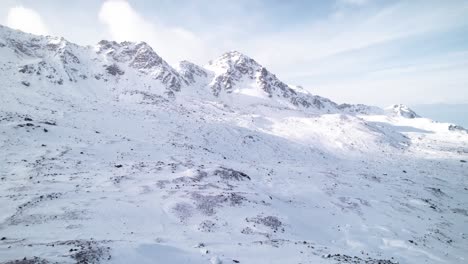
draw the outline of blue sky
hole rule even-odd
[[[93,45],[101,39],[147,41],[164,58],[173,64],[183,59],[203,64],[229,50],[238,50],[254,58],[288,83],[301,85],[313,93],[328,97],[338,102],[363,103],[384,106],[394,103],[415,104],[449,103],[468,104],[468,0],[411,0],[337,0],[333,1],[227,0],[212,1],[208,0],[139,0],[129,1],[119,0],[99,1],[93,0],[71,1],[49,0],[2,0],[0,4],[0,23],[35,33],[59,35],[79,44]]]

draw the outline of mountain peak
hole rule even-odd
[[[204,78],[208,76],[207,72],[204,68],[189,61],[184,60],[180,62],[179,61],[178,67],[177,69],[182,76],[189,82],[193,84],[194,83],[200,78]]]
[[[235,51],[231,51],[224,53],[219,57],[213,61],[209,61],[209,67],[215,68],[226,69],[238,66],[245,68],[249,66],[256,67],[262,67],[260,64],[253,59],[246,55],[240,52],[233,50]]]
[[[210,63],[207,68],[214,72],[215,76],[210,85],[212,92],[216,97],[222,94],[238,94],[262,100],[268,99],[271,103],[271,99],[281,105],[289,105],[300,106],[305,108],[314,107],[318,109],[326,108],[327,105],[335,105],[329,100],[316,96],[312,96],[307,92],[294,89],[282,81],[274,74],[269,71],[263,66],[253,59],[237,51],[229,51]]]
[[[236,50],[233,50],[226,52],[221,55],[221,58],[240,59],[251,59],[250,57]]]
[[[125,41],[119,43],[115,41],[101,40],[97,46],[97,52],[100,54],[104,54],[113,58],[116,62],[129,63],[130,67],[143,71],[150,71],[160,67],[169,68],[171,67],[145,42],[133,42]]]
[[[135,69],[140,73],[150,76],[156,80],[160,80],[165,85],[168,90],[167,93],[172,94],[177,91],[180,91],[182,86],[188,84],[187,80],[186,80],[161,57],[156,53],[150,45],[145,42],[131,42],[127,41],[121,42],[102,40],[97,44],[97,53],[102,54],[113,59],[115,61],[121,63],[126,64],[131,68]]]
[[[162,59],[152,48],[152,47],[145,42],[134,42],[126,41],[118,43],[119,42],[106,40],[101,40],[97,45],[98,53],[104,53],[109,54],[118,53],[125,56],[132,56],[138,53],[144,53],[152,58],[157,58]]]
[[[386,110],[394,114],[394,115],[412,119],[420,117],[419,115],[418,115],[411,109],[407,106],[403,104],[395,104],[386,108]]]

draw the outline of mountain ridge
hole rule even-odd
[[[204,67],[185,61],[180,62],[177,68],[172,67],[145,42],[121,42],[102,40],[95,46],[80,46],[68,41],[63,38],[47,36],[43,37],[24,33],[1,26],[3,45],[11,48],[18,55],[41,59],[40,63],[25,64],[20,72],[31,74],[41,75],[41,71],[50,71],[45,74],[52,83],[61,85],[65,81],[76,82],[90,77],[107,82],[113,76],[117,81],[125,78],[125,66],[139,75],[144,74],[161,83],[164,88],[155,89],[147,92],[173,97],[183,89],[190,89],[190,86],[197,86],[202,89],[208,89],[215,98],[220,98],[220,93],[248,95],[250,99],[254,97],[279,101],[280,105],[318,110],[330,113],[365,114],[382,113],[379,108],[370,106],[343,104],[339,105],[329,99],[311,94],[303,89],[298,90],[280,80],[263,66],[251,58],[237,51],[228,51]],[[49,57],[59,56],[59,64],[53,65],[45,61]],[[88,62],[85,67],[90,70],[80,69],[80,57],[84,57]],[[153,85],[160,86],[149,80],[144,80],[144,86],[149,87]],[[62,68],[65,74],[57,74],[58,68]],[[49,55],[43,52],[49,50]],[[243,89],[248,86],[252,89]],[[199,80],[201,76],[206,79]],[[240,88],[235,85],[245,87]]]

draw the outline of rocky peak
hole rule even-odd
[[[154,79],[162,82],[168,90],[168,93],[172,94],[180,90],[183,85],[188,85],[188,81],[182,76],[164,60],[151,48],[151,46],[144,42],[140,42],[136,43],[132,42],[122,42],[118,43],[114,41],[101,40],[97,46],[97,53],[112,59],[116,62],[125,64],[129,67],[135,69],[140,73],[150,76]],[[113,65],[114,68],[119,66]]]
[[[240,78],[240,75],[247,75],[251,78],[255,78],[254,77],[255,72],[259,70],[262,66],[251,58],[237,51],[231,51],[225,53],[215,60],[210,62],[208,67],[212,69],[216,73],[221,73],[225,72],[231,74],[235,78]]]
[[[210,62],[211,65],[228,64],[228,65],[243,64],[253,64],[259,66],[261,66],[255,60],[242,53],[238,51],[228,51],[223,54],[219,57],[213,61]]]
[[[321,109],[323,106],[319,99],[312,96],[307,93],[296,91],[280,80],[273,74],[253,59],[237,51],[231,51],[224,54],[212,62],[206,67],[215,73],[215,77],[211,83],[210,86],[214,95],[217,96],[222,92],[231,93],[236,89],[242,89],[248,87],[251,89],[258,89],[268,97],[288,102],[296,106],[309,107],[313,105]]]
[[[196,82],[198,78],[204,78],[208,77],[208,72],[202,67],[195,64],[191,62],[187,61],[183,61],[179,62],[178,69],[179,73],[190,83],[194,83]]]
[[[53,56],[54,57],[62,55],[66,53],[71,53],[71,49],[79,47],[77,45],[73,44],[62,37],[46,36],[38,36],[26,33],[6,27],[0,25],[0,46],[11,48],[18,56],[23,57],[25,56],[30,57],[41,58]]]
[[[80,60],[75,53],[77,49],[81,49],[83,48],[75,44],[71,43],[63,38],[51,37],[47,37],[48,41],[46,45],[47,49],[52,52],[53,52],[56,57],[60,59],[61,62],[65,65],[67,65],[80,64]]]
[[[264,76],[267,70],[251,58],[237,51],[231,51],[226,53],[225,53],[215,60],[210,62],[207,68],[211,70],[215,73],[215,77],[211,85],[214,94],[217,96],[223,91],[227,93],[231,93],[237,84],[245,80],[253,82],[263,74]]]
[[[150,69],[156,66],[160,65],[164,65],[164,67],[171,67],[157,54],[156,54],[150,46],[144,42],[140,42],[135,45],[135,51],[132,62],[130,64],[132,67],[140,69]]]
[[[148,44],[144,42],[140,42],[136,43],[127,41],[118,43],[119,42],[103,40],[98,43],[97,48],[97,53],[106,55],[113,58],[115,61],[125,63],[123,62],[129,63],[129,66],[139,69],[150,69],[156,66],[169,66]]]
[[[468,129],[466,129],[463,127],[459,125],[451,124],[448,126],[448,130],[451,131],[459,132],[463,133],[468,134]]]
[[[68,41],[62,37],[46,36],[39,36],[0,26],[0,46],[8,48],[13,56],[26,60],[18,65],[18,72],[25,77],[28,75],[36,78],[43,79],[55,84],[62,84],[66,81],[75,82],[79,79],[87,78],[85,74],[80,68],[81,61],[77,54],[87,48],[79,46]]]
[[[397,116],[399,116],[412,119],[412,118],[416,118],[421,117],[418,115],[411,109],[407,106],[402,104],[396,104],[386,108],[386,110],[393,114]]]

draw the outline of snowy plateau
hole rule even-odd
[[[228,52],[202,67],[186,61],[172,67],[146,43],[102,41],[95,46],[79,46],[59,37],[37,36],[0,26],[0,263],[42,264],[55,263],[205,263],[209,264],[244,263],[366,263],[371,264],[418,263],[468,263],[468,130],[455,124],[437,122],[420,116],[406,106],[397,104],[385,109],[364,105],[338,104],[330,100],[310,93],[299,86],[288,85],[252,58],[235,51]]]

